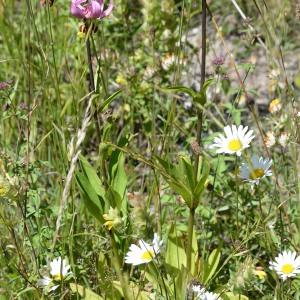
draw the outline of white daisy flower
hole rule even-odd
[[[50,274],[52,278],[56,281],[60,281],[64,279],[69,275],[71,274],[70,269],[70,265],[68,264],[66,259],[61,260],[63,259],[60,257],[59,257],[55,259],[50,263]]]
[[[299,255],[298,257],[296,252],[288,251],[284,251],[281,253],[276,257],[274,262],[270,261],[270,269],[275,270],[278,275],[284,280],[291,277],[295,277],[296,275],[300,273],[300,257]]]
[[[194,285],[192,288],[197,300],[215,300],[219,299],[220,295],[207,291],[204,287],[203,289],[200,285]]]
[[[125,263],[134,265],[138,265],[146,263],[148,263],[153,260],[160,251],[160,246],[162,245],[162,241],[160,241],[158,236],[155,232],[153,241],[151,245],[147,243],[143,240],[139,240],[139,243],[138,241],[139,246],[132,244],[131,245],[129,249],[129,253],[128,251],[125,258]]]
[[[248,127],[243,127],[242,125],[238,126],[234,125],[230,126],[229,125],[225,127],[224,128],[225,136],[221,134],[220,136],[215,138],[214,141],[214,145],[213,143],[212,147],[220,148],[215,152],[220,153],[235,154],[239,156],[241,155],[242,150],[249,147],[250,142],[251,142],[254,137],[253,133],[253,129],[248,131]]]
[[[68,264],[66,259],[61,259],[63,258],[59,257],[50,262],[50,277],[46,276],[45,276],[37,281],[37,286],[43,288],[47,288],[51,287],[48,291],[52,291],[56,289],[59,285],[53,285],[56,281],[56,283],[61,281],[65,279],[67,276],[73,274],[70,270],[70,265]]]
[[[53,291],[59,287],[59,285],[53,285],[53,279],[52,279],[49,277],[44,277],[40,279],[37,282],[37,286],[43,289],[48,289],[49,292]]]
[[[242,165],[240,175],[245,181],[248,181],[253,184],[258,184],[260,180],[267,176],[272,176],[272,172],[270,169],[273,160],[265,159],[263,157],[257,158],[259,157],[255,155],[251,157],[251,162],[249,163],[242,163]]]

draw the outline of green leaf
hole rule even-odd
[[[99,108],[99,112],[103,112],[107,105],[108,106],[122,91],[123,90],[118,90],[106,99],[104,101],[100,106]]]
[[[188,278],[189,278],[187,269],[183,266],[182,267],[175,280],[175,284],[176,294],[174,291],[174,295],[176,295],[176,300],[185,299],[186,299],[186,294],[188,282]]]
[[[90,164],[86,158],[82,156],[80,156],[80,158],[81,166],[87,177],[89,181],[96,193],[104,199],[105,194],[105,190],[103,186],[102,182],[98,176],[95,170]]]
[[[200,92],[196,94],[193,98],[194,101],[199,104],[200,107],[198,108],[202,109],[202,108],[205,104],[207,99],[206,96],[207,90],[210,85],[214,82],[214,79],[210,79],[206,80]]]
[[[198,179],[200,176],[200,180],[197,182],[194,192],[193,190],[194,198],[199,201],[202,193],[206,186],[209,174],[210,168],[209,162],[205,161],[201,164],[202,166],[201,175],[197,175]]]
[[[119,211],[122,211],[122,199],[120,195],[115,191],[114,191],[112,187],[109,187],[106,193],[106,197],[105,197],[107,201],[106,206],[106,210],[108,210],[111,205],[113,208],[117,207]]]
[[[114,191],[115,191],[119,194],[122,199],[124,198],[126,194],[127,182],[127,177],[125,171],[125,157],[123,153],[118,150],[116,150],[111,154],[110,169],[111,182],[110,184]]]
[[[148,292],[144,291],[141,290],[135,283],[131,282],[129,282],[129,292],[132,299],[148,300],[150,299],[150,295]],[[121,285],[119,281],[113,281],[113,287],[119,292],[122,297],[124,297],[123,291]]]
[[[172,87],[169,87],[163,90],[165,90],[166,91],[178,93],[185,93],[189,95],[193,98],[196,96],[196,92],[191,88],[190,88],[183,86],[176,86]]]
[[[185,171],[184,162],[182,167],[176,166],[178,167],[175,167],[170,163],[158,157],[156,157],[160,165],[163,169],[161,173],[173,191],[182,196],[188,206],[190,206],[193,200],[192,193],[188,186],[186,185],[189,179],[183,180],[189,176],[190,175],[185,175]]]
[[[89,181],[85,175],[81,173],[78,172],[76,175],[76,179],[79,186],[81,192],[83,196],[84,204],[90,213],[97,219],[102,223],[103,223],[103,216],[102,218],[103,212],[103,208],[101,204],[101,200],[91,185]]]
[[[208,259],[208,262],[204,264],[205,268],[203,280],[204,285],[205,284],[209,283],[208,282],[212,277],[216,271],[220,261],[221,255],[219,249],[214,249],[211,253]]]
[[[80,285],[74,283],[70,283],[70,289],[71,289],[73,293],[77,293],[85,300],[104,300],[104,298],[99,295],[98,295],[92,291]]]
[[[174,272],[170,272],[170,273],[174,274],[174,278],[180,270],[184,267],[186,268],[186,255],[185,248],[183,244],[183,240],[180,236],[180,233],[175,231],[177,230],[173,224],[170,229],[170,231],[168,235],[168,239],[166,249],[165,261],[166,265]]]
[[[181,181],[184,178],[185,184],[187,186],[189,186],[191,192],[192,191],[194,190],[195,184],[194,168],[192,165],[190,161],[187,157],[182,157],[184,156],[180,157],[179,166],[180,172],[184,177],[179,176],[181,177]]]

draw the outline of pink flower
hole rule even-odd
[[[78,18],[91,19],[101,19],[108,16],[112,11],[113,7],[113,5],[112,0],[110,0],[110,2],[107,8],[108,9],[104,9],[104,0],[72,0],[70,11],[71,11],[71,14]]]

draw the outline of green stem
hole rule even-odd
[[[110,230],[110,234],[112,249],[113,254],[112,257],[112,261],[116,272],[119,278],[120,282],[124,297],[126,300],[130,300],[132,299],[131,294],[129,288],[128,281],[128,277],[126,273],[122,272],[122,268],[118,251],[117,246],[114,239],[113,234]]]
[[[235,165],[235,175],[236,191],[236,232],[238,236],[239,228],[239,219],[238,221],[239,213],[239,198],[238,200],[239,195],[239,191],[238,174],[238,156],[236,156]]]
[[[190,208],[189,218],[188,223],[188,236],[187,253],[187,261],[186,266],[187,264],[187,270],[191,270],[191,265],[192,251],[193,233],[194,222],[195,212],[195,208],[191,207],[193,208]]]

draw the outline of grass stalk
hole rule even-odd
[[[191,272],[191,267],[192,249],[193,235],[193,231],[195,215],[195,208],[191,207],[189,212],[188,227],[188,235],[187,252],[187,261],[186,266],[187,264],[187,270],[190,270]]]

